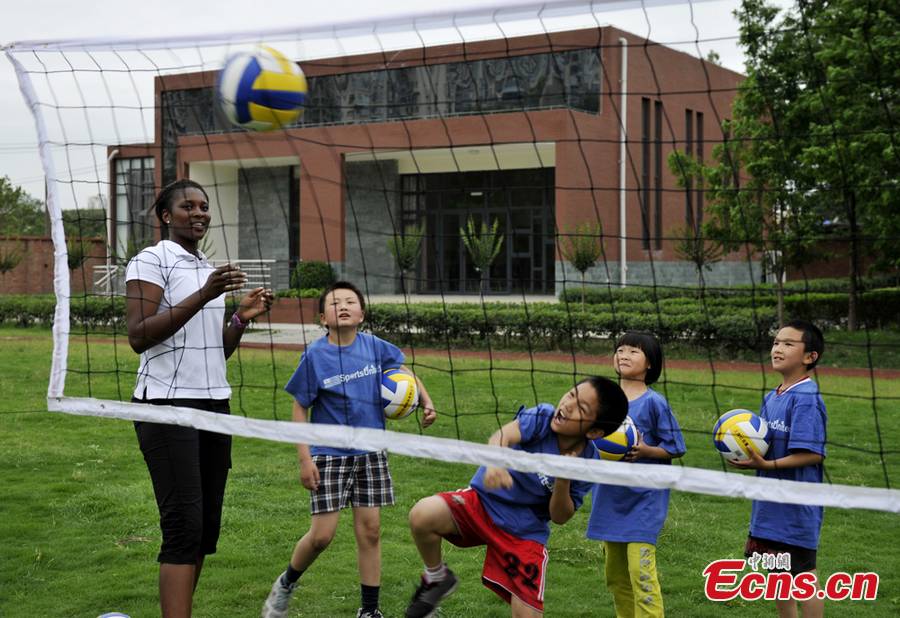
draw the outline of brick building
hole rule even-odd
[[[606,260],[588,273],[591,281],[647,285],[691,285],[697,281],[693,265],[677,258],[671,231],[703,220],[703,188],[679,189],[666,163],[673,146],[708,161],[742,75],[610,26],[542,35],[314,61],[300,64],[310,82],[310,103],[301,121],[285,131],[251,133],[230,127],[215,108],[213,71],[155,77],[157,113],[155,144],[110,147],[112,245],[123,255],[129,243],[146,244],[157,235],[155,216],[147,210],[156,188],[183,176],[199,181],[209,190],[215,225],[207,242],[217,259],[272,259],[274,286],[288,287],[290,270],[298,260],[324,260],[333,264],[341,276],[366,283],[369,293],[392,293],[398,290],[398,273],[387,247],[387,238],[411,224],[425,224],[426,235],[414,285],[416,294],[477,292],[480,281],[458,234],[468,217],[498,222],[506,240],[489,273],[492,293],[559,294],[563,279],[581,280],[560,255],[559,242],[581,222],[601,222]],[[759,263],[738,255],[716,264],[705,277],[708,284],[746,283],[760,278]]]

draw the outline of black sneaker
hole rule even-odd
[[[454,592],[458,584],[458,580],[453,572],[447,569],[447,574],[443,580],[427,584],[423,576],[420,584],[406,610],[405,618],[428,618],[434,615],[437,608],[441,601]]]

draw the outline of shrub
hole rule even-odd
[[[326,262],[310,260],[298,262],[291,275],[291,288],[298,289],[323,288],[327,287],[336,281],[336,276],[334,270],[330,264]]]
[[[900,287],[876,289],[862,294],[860,308],[866,322],[879,328],[900,323]]]
[[[276,292],[277,297],[282,298],[319,298],[324,288],[305,288],[301,289],[291,288],[284,290],[280,290]]]
[[[785,296],[784,301],[785,314],[790,319],[800,318],[811,321],[822,322],[832,325],[838,325],[847,317],[849,305],[849,296],[845,291],[835,293],[816,293],[794,294]]]

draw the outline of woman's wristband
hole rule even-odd
[[[236,310],[232,315],[230,325],[231,325],[242,331],[249,325],[249,321],[244,323],[240,318]]]

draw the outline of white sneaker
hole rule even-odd
[[[282,573],[276,579],[266,600],[261,613],[261,618],[284,618],[287,614],[289,603],[292,595],[297,586],[296,582],[286,587],[282,583]]]

